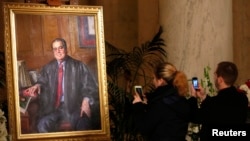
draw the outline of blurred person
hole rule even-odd
[[[133,103],[132,107],[134,111],[135,124],[138,131],[145,137],[147,141],[184,141],[187,133],[189,118],[189,111],[190,111],[188,102],[186,98],[189,89],[188,85],[188,81],[186,75],[182,72],[177,70],[175,66],[170,63],[166,62],[158,65],[155,70],[154,75],[153,83],[155,87],[154,91],[145,95],[145,100],[141,99],[138,93],[135,92]]]
[[[234,84],[237,79],[238,75],[238,71],[237,67],[234,63],[225,61],[218,63],[217,68],[214,74],[214,82],[216,87],[218,91],[217,95],[212,97],[205,93],[204,89],[200,84],[198,90],[196,90],[191,86],[191,94],[192,96],[189,100],[191,107],[191,122],[198,123],[202,125],[200,133],[200,141],[212,140],[208,137],[212,137],[212,129],[219,129],[228,130],[238,126],[246,123],[247,118],[248,100],[245,94],[240,93],[234,85]],[[197,103],[201,103],[199,108]]]

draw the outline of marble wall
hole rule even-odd
[[[223,61],[233,61],[233,33],[232,4],[232,0],[163,0],[159,0],[160,14],[160,24],[163,25],[164,31],[163,37],[167,43],[168,61],[173,63],[181,70],[185,72],[189,78],[196,76],[199,78],[204,78],[203,71],[204,67],[209,66],[211,67],[210,75],[213,80],[213,73],[215,69],[218,62]]]
[[[104,17],[105,39],[118,47],[129,50],[133,47],[151,39],[158,30],[159,25],[163,25],[164,29],[163,37],[166,40],[168,56],[169,61],[173,62],[179,69],[185,71],[190,79],[193,76],[203,77],[203,68],[208,65],[212,68],[211,76],[218,61],[228,60],[236,62],[240,70],[239,83],[243,83],[246,79],[250,79],[250,75],[249,71],[250,67],[249,62],[247,58],[250,51],[249,45],[250,43],[250,28],[249,24],[250,18],[250,0],[158,0],[160,1],[152,0],[135,0],[121,1],[113,0],[109,1],[99,0],[95,0],[104,7]],[[3,51],[4,42],[3,33],[3,19],[0,17],[0,50]],[[1,0],[4,1],[12,1],[19,2],[25,0]],[[3,4],[0,1],[0,6]]]

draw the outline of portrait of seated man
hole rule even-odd
[[[38,74],[37,78],[37,82],[32,86],[24,90],[24,94],[32,97],[37,101],[39,106],[37,114],[36,123],[36,129],[38,133],[58,132],[67,130],[71,131],[92,130],[99,129],[101,128],[100,113],[99,96],[98,83],[96,79],[93,74],[87,66],[82,62],[73,58],[67,54],[67,45],[65,40],[61,38],[57,38],[52,41],[52,49],[54,57],[49,63],[42,67]],[[62,126],[66,122],[68,126],[67,129],[61,130]]]

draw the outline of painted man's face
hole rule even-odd
[[[56,59],[56,60],[61,61],[64,59],[67,54],[67,50],[63,47],[62,42],[58,41],[56,41],[52,44],[54,56]]]

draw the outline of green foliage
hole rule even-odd
[[[109,102],[109,110],[111,126],[111,135],[113,141],[138,141],[143,139],[136,131],[133,125],[133,118],[131,115],[131,105],[133,98],[132,94],[133,86],[137,84],[142,85],[145,91],[152,89],[151,84],[152,78],[152,74],[156,65],[160,62],[162,62],[167,58],[167,54],[163,47],[165,46],[164,41],[161,37],[163,31],[161,27],[158,32],[151,41],[146,42],[140,46],[135,46],[132,50],[128,52],[118,48],[107,42],[106,41],[107,63],[108,86]]]
[[[205,66],[207,67],[204,67],[204,80],[201,80],[201,84],[203,88],[208,89],[209,93],[209,95],[213,96],[215,94],[215,90],[213,86],[213,83],[211,81],[209,71],[210,73],[211,68],[209,66]]]
[[[164,61],[167,55],[165,51],[161,46],[165,46],[163,39],[159,36],[162,34],[162,29],[161,27],[159,31],[152,40],[143,44],[139,47],[134,47],[132,51],[128,52],[125,51],[121,49],[117,48],[110,44],[110,43],[106,42],[106,49],[107,47],[109,53],[107,56],[107,71],[108,75],[112,82],[117,83],[117,80],[118,82],[120,76],[124,76],[125,74],[126,79],[132,79],[129,81],[136,82],[134,81],[140,77],[147,77],[146,73],[148,72],[146,71],[152,71],[152,70],[157,63]],[[142,78],[145,80],[148,80],[148,78]],[[146,85],[147,81],[143,83]]]

